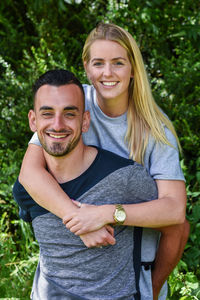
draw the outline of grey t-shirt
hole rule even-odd
[[[125,137],[127,129],[127,115],[126,113],[118,117],[113,118],[104,114],[97,103],[96,96],[96,92],[93,86],[87,85],[83,85],[85,93],[86,109],[90,111],[91,119],[91,123],[88,132],[84,133],[83,136],[84,143],[88,145],[95,145],[107,150],[111,151],[126,158],[129,158],[129,151],[126,143],[125,142]],[[169,141],[174,147],[173,147],[159,143],[158,144],[152,136],[150,139],[144,157],[144,166],[149,174],[155,179],[172,180],[185,180],[179,162],[179,153],[177,147],[176,139],[168,128],[165,128],[166,135]],[[154,260],[159,239],[159,235],[155,230],[149,229],[143,229],[142,248],[142,261],[147,262]],[[141,300],[152,300],[152,295],[151,274],[150,270],[145,270],[142,266],[140,278],[140,284],[142,296]],[[40,145],[37,134],[34,134],[30,142],[35,144]],[[166,298],[166,288],[164,288],[164,296],[159,298],[160,300]]]
[[[20,208],[20,217],[26,220],[32,221],[35,236],[39,243],[40,249],[40,257],[34,280],[32,292],[32,299],[37,300],[47,300],[51,299],[66,300],[79,299],[102,300],[133,300],[136,293],[135,267],[134,269],[133,258],[136,262],[140,259],[134,250],[137,246],[139,252],[140,246],[139,242],[134,243],[134,227],[130,226],[114,226],[114,233],[116,241],[115,245],[110,245],[100,248],[87,248],[83,243],[80,238],[69,231],[63,224],[61,219],[45,210],[34,202],[17,180],[14,186],[13,191],[14,197]],[[78,177],[60,185],[63,189],[70,197],[83,203],[100,205],[105,204],[114,204],[118,203],[127,204],[149,201],[157,198],[157,188],[154,180],[150,177],[142,166],[130,160],[126,159],[106,150],[98,149],[98,153],[92,165],[82,174]]]

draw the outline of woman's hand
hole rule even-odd
[[[69,212],[67,216],[63,217],[63,222],[69,230],[75,234],[76,235],[81,235],[85,234],[89,232],[95,231],[101,228],[105,225],[109,223],[112,223],[112,215],[113,217],[112,209],[114,212],[114,207],[113,210],[111,205],[108,206],[104,205],[100,206],[84,204],[79,204],[81,203],[73,200],[73,201],[79,208],[71,213],[71,215]]]

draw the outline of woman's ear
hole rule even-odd
[[[87,132],[89,128],[90,124],[90,113],[89,111],[85,111],[83,115],[82,130],[82,132]]]
[[[84,67],[86,75],[89,81],[91,82],[90,76],[89,73],[89,67],[87,62],[85,60],[84,62]]]
[[[87,62],[85,60],[83,63],[86,74],[87,72]]]
[[[37,130],[36,122],[36,118],[34,110],[30,110],[28,114],[29,124],[29,128],[30,126],[31,131],[36,132]]]

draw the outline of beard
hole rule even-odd
[[[63,143],[59,142],[54,142],[50,145],[49,145],[43,140],[38,136],[41,144],[44,150],[50,155],[56,157],[62,157],[68,154],[76,147],[79,142],[81,137],[81,133],[79,133],[79,135],[75,138],[73,140],[69,141],[67,145]]]

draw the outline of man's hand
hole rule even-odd
[[[100,206],[84,204],[79,205],[79,202],[75,201],[73,201],[79,208],[80,209],[73,210],[71,214],[70,212],[63,218],[63,222],[70,231],[76,235],[82,235],[99,229],[109,223],[108,221],[109,217],[113,215],[112,209],[113,210],[112,206],[106,207],[102,205],[103,206]],[[112,222],[112,217],[111,220]]]
[[[86,247],[90,248],[91,247],[98,247],[110,245],[114,245],[116,242],[115,238],[114,237],[114,230],[111,226],[107,225],[106,226],[96,231],[90,232],[86,234],[81,235],[80,237]]]

